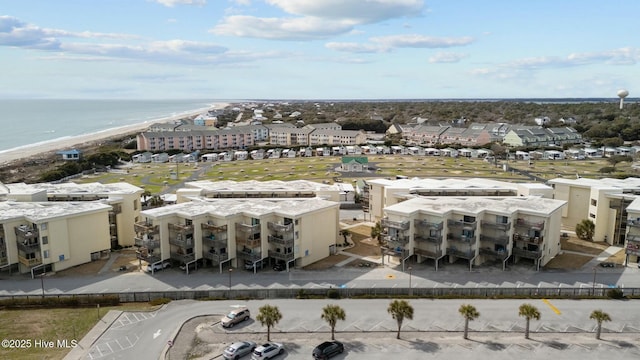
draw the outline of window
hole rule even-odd
[[[47,245],[48,243],[48,236],[43,236],[42,239],[42,243],[43,245]]]
[[[595,199],[591,199],[591,205],[593,206],[597,206],[597,200]]]
[[[135,200],[133,202],[133,208],[134,210],[138,210],[138,202],[139,201]]]
[[[48,258],[49,258],[49,250],[44,250],[43,253],[45,259]]]
[[[595,214],[591,213],[590,212],[589,217],[595,219],[596,218]]]
[[[49,223],[42,223],[41,226],[41,230],[47,230],[48,224]]]

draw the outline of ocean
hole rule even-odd
[[[0,125],[2,129],[0,133],[0,152],[4,151],[81,135],[89,134],[133,124],[143,123],[152,120],[191,112],[195,110],[208,108],[217,101],[201,99],[179,100],[73,100],[51,99],[0,99]]]

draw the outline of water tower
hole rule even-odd
[[[624,98],[626,98],[629,94],[628,90],[622,89],[617,92],[617,95],[620,99],[620,109],[622,110],[623,108]]]

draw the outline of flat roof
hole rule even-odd
[[[366,181],[369,183],[378,184],[390,188],[417,189],[502,189],[508,189],[517,190],[517,186],[521,183],[513,183],[482,178],[468,178],[464,179],[456,178],[441,179],[409,178],[407,179],[399,179],[395,180],[387,179],[376,179]]]
[[[509,214],[519,211],[524,211],[528,213],[533,213],[545,216],[559,209],[566,204],[566,201],[541,198],[536,196],[520,197],[468,197],[446,196],[444,197],[420,197],[414,198],[386,207],[384,211],[403,213],[407,215],[421,210],[445,214],[453,211],[461,213],[476,214],[487,211],[492,213]]]
[[[200,181],[188,182],[184,184],[188,188],[196,188],[212,192],[229,192],[233,191],[240,192],[284,192],[307,191],[340,191],[340,189],[334,185],[330,185],[306,180],[282,181],[278,180],[262,181],[251,180],[238,182],[230,180],[213,182],[209,180],[204,180]]]
[[[338,203],[317,198],[295,199],[217,199],[198,197],[193,197],[191,202],[177,204],[141,211],[141,215],[152,217],[161,217],[169,215],[178,215],[186,217],[193,217],[201,215],[210,215],[222,217],[226,217],[241,214],[258,217],[263,215],[276,214],[293,218],[310,212],[333,207],[339,207]]]
[[[640,188],[640,178],[632,177],[628,177],[630,178],[622,179],[607,178],[597,179],[586,178],[572,179],[558,178],[549,180],[549,183],[554,184],[563,184],[567,185],[584,187],[603,188],[633,189]]]
[[[50,195],[117,195],[141,193],[145,190],[125,182],[112,183],[106,184],[95,182],[82,184],[70,183],[62,183],[58,184],[46,183],[40,183],[32,184],[20,183],[6,184],[12,194],[32,194],[40,192],[44,190]]]
[[[0,221],[14,220],[21,218],[25,218],[35,222],[45,221],[50,219],[99,211],[108,211],[112,207],[100,201],[56,202],[21,202],[7,201],[5,202],[0,202]]]

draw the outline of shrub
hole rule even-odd
[[[340,293],[335,289],[329,289],[327,292],[327,298],[334,299],[339,299],[340,297]]]
[[[614,289],[609,289],[607,292],[607,297],[614,299],[622,299],[624,298],[624,294],[622,289],[616,288],[612,288]]]
[[[149,302],[150,305],[154,306],[166,304],[172,301],[168,298],[158,298],[150,301]]]

